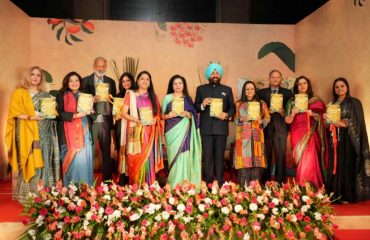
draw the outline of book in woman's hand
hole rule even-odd
[[[49,119],[55,119],[58,114],[57,115],[56,105],[56,101],[54,97],[50,97],[46,98],[41,98],[39,99],[41,112],[44,118]]]
[[[93,109],[93,96],[90,94],[83,93],[79,93],[78,97],[77,112],[91,112]]]
[[[184,113],[184,98],[178,97],[174,97],[172,103],[172,111],[173,111],[178,115],[180,115],[183,111]]]
[[[151,108],[149,107],[141,107],[140,109],[139,107],[139,112],[141,123],[144,125],[150,125],[153,121],[153,113]]]
[[[113,97],[113,104],[112,115],[116,116],[120,116],[122,112],[122,108],[124,103],[124,98],[119,98],[115,97],[114,99]]]
[[[210,110],[210,116],[212,117],[216,117],[220,115],[222,113],[223,109],[223,99],[221,98],[213,98],[211,99]]]
[[[260,115],[260,102],[248,102],[247,115],[250,121],[251,120],[255,120],[259,119]]]
[[[336,123],[341,121],[341,112],[340,105],[338,104],[331,104],[331,103],[327,105],[326,114],[326,123],[329,124]]]
[[[308,107],[308,95],[306,94],[295,94],[294,105],[298,110],[299,112],[303,112],[307,111]]]
[[[99,101],[108,101],[109,99],[109,84],[107,83],[98,83],[96,87],[96,96],[99,96],[100,97]]]
[[[271,94],[270,107],[271,112],[278,112],[283,109],[283,94]]]

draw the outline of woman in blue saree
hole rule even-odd
[[[171,188],[175,188],[177,184],[181,184],[186,180],[198,186],[200,185],[201,179],[201,138],[199,128],[199,123],[194,105],[192,100],[188,93],[185,77],[174,75],[169,82],[167,93],[163,101],[162,108],[163,118],[165,121],[165,136],[167,148],[167,153],[169,168],[168,182],[171,186]],[[176,112],[177,109],[174,109],[174,100],[175,98],[177,103],[180,102],[180,112]],[[181,106],[183,100],[183,107]]]

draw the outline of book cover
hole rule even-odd
[[[108,101],[109,97],[109,84],[107,83],[98,83],[96,87],[96,96],[99,96],[100,98],[99,102],[100,101]]]
[[[248,116],[250,120],[255,120],[259,119],[260,115],[260,102],[248,102],[247,116]]]
[[[327,105],[326,114],[327,114],[326,121],[327,124],[335,123],[341,121],[341,112],[340,105],[338,104],[329,104]]]
[[[49,97],[51,98],[41,98],[39,99],[40,103],[41,113],[43,114],[44,118],[51,119],[55,119],[58,114],[57,115],[56,105],[56,101],[54,97]]]
[[[79,93],[78,99],[77,112],[89,112],[93,110],[93,96],[91,94]]]
[[[271,94],[270,106],[270,110],[273,112],[277,112],[281,110],[282,108],[283,110],[283,95],[281,94]]]
[[[303,112],[307,111],[308,107],[308,95],[306,94],[295,94],[294,106],[298,109],[299,112]]]
[[[212,98],[210,106],[210,116],[213,117],[217,116],[223,112],[223,99],[221,98]]]
[[[184,98],[178,97],[174,97],[172,103],[172,111],[173,111],[178,115],[180,115],[180,113],[184,112]]]

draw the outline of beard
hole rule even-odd
[[[101,78],[105,75],[105,71],[98,71],[96,69],[94,73],[96,77],[100,79]]]
[[[220,84],[220,80],[222,80],[218,77],[214,77],[209,80],[210,84]]]

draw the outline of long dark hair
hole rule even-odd
[[[125,72],[120,76],[119,81],[119,93],[117,95],[124,97],[125,96],[126,90],[123,86],[122,81],[123,83],[123,78],[126,77],[130,80],[131,86],[129,89],[133,89],[135,84],[135,82],[134,78],[132,74],[128,72]]]
[[[340,81],[342,81],[347,87],[347,89],[346,98],[350,96],[350,89],[348,81],[344,78],[342,77],[338,77],[340,78],[335,79],[333,83],[332,90],[334,102],[336,102],[339,96],[335,93],[335,84]]]
[[[81,76],[77,73],[78,72],[73,71],[71,72],[70,72],[64,77],[62,82],[62,86],[60,90],[61,93],[66,92],[64,91],[70,90],[68,86],[69,82],[69,79],[73,76],[77,76],[79,80],[80,84],[80,86],[79,90],[85,89],[84,88],[84,83]]]
[[[308,77],[302,76],[298,76],[300,77],[297,77],[294,83],[293,89],[293,93],[296,94],[300,93],[299,92],[298,88],[299,80],[304,79],[307,83],[308,87],[307,91],[308,99],[312,98],[313,96],[313,92],[312,85],[310,79],[306,78]]]
[[[152,106],[153,111],[153,115],[156,115],[158,112],[158,108],[156,99],[156,95],[154,89],[153,83],[152,82],[152,78],[149,72],[147,71],[143,71],[139,73],[136,79],[136,82],[134,87],[133,90],[138,90],[139,88],[138,83],[137,85],[139,78],[140,80],[141,75],[146,74],[149,76],[150,84],[148,88],[148,92],[149,96]]]
[[[188,92],[187,85],[186,81],[184,77],[179,75],[175,75],[170,78],[167,90],[167,94],[169,94],[174,93],[173,84],[176,79],[181,79],[181,80],[183,84],[183,95],[185,96],[189,96]]]
[[[260,101],[260,100],[257,94],[257,88],[254,82],[252,81],[246,81],[243,85],[242,90],[241,97],[242,98],[238,101],[247,102],[249,101],[248,99],[246,95],[245,90],[247,84],[252,84],[254,87],[255,91],[255,95],[254,95],[252,100],[249,100],[252,101]]]

